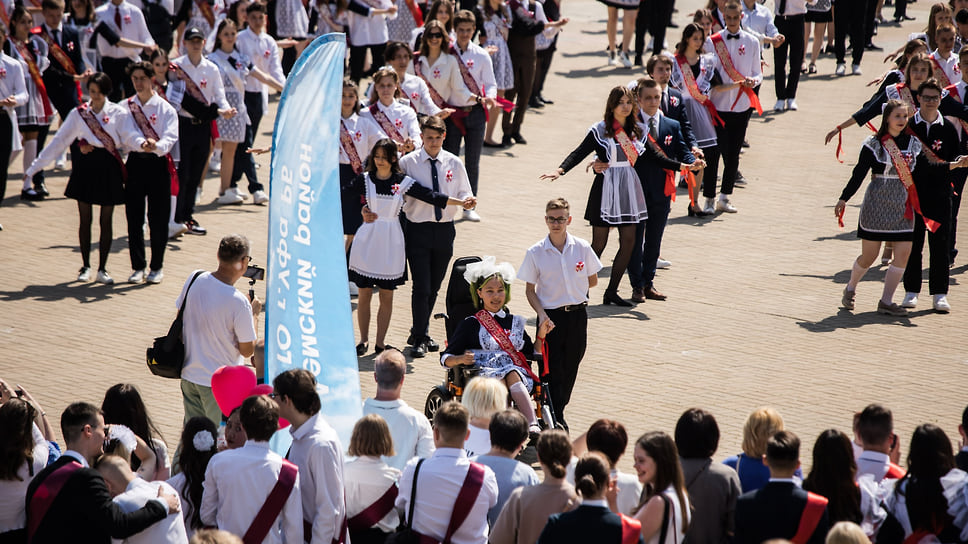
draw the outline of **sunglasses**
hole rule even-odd
[[[441,39],[443,38],[443,34],[439,33],[431,33],[427,34],[427,39]]]

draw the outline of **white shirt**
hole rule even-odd
[[[45,468],[49,453],[47,442],[35,423],[32,427],[32,435],[34,446],[31,459],[23,463],[17,471],[17,476],[21,479],[0,480],[0,533],[6,532],[26,527],[25,500],[28,487],[33,477]]]
[[[5,53],[0,54],[0,83],[0,95],[4,98],[11,96],[15,98],[18,107],[26,104],[29,98],[26,87],[23,70],[21,63]],[[16,120],[15,114],[12,119]]]
[[[884,479],[890,466],[890,459],[888,454],[868,450],[864,450],[856,459],[857,469],[856,478],[860,478],[862,475],[869,474],[873,476],[875,481],[879,482]]]
[[[25,176],[31,176],[53,161],[77,139],[84,139],[92,146],[104,149],[104,145],[94,134],[80,115],[75,107],[70,112],[63,124],[26,171]],[[120,154],[123,143],[121,133],[122,128],[126,123],[127,109],[106,100],[101,112],[94,114],[98,123],[113,140]]]
[[[256,341],[251,305],[247,297],[231,285],[226,284],[216,278],[209,272],[202,272],[191,287],[183,318],[183,335],[186,351],[186,358],[181,377],[186,380],[210,388],[212,374],[219,368],[226,365],[235,366],[245,364],[245,360],[239,352],[237,344]],[[192,280],[193,273],[186,281],[176,301],[176,308],[180,307],[187,287]]]
[[[171,152],[178,140],[178,115],[175,109],[164,99],[157,94],[153,92],[151,98],[143,104],[137,94],[121,102],[120,106],[127,111],[126,122],[121,131],[123,144],[129,152],[146,152],[140,147],[146,140],[146,138],[130,113],[130,102],[135,102],[140,106],[146,118],[155,131],[158,137],[154,153],[161,158]]]
[[[299,467],[302,512],[306,520],[313,526],[311,544],[328,544],[338,536],[345,513],[343,493],[343,449],[335,431],[320,414],[315,414],[297,429],[290,429],[293,441],[287,458]],[[303,542],[301,537],[296,542]]]
[[[418,113],[424,115],[435,115],[442,110],[431,99],[428,85],[420,78],[410,73],[406,73],[403,81],[400,85],[401,91],[409,100]]]
[[[147,0],[147,4],[155,3],[159,5],[165,9],[171,17],[175,15],[174,0]],[[141,0],[128,0],[128,2],[137,8],[143,11],[145,3]]]
[[[456,105],[462,105],[474,102],[471,98],[472,94],[463,81],[456,57],[449,54],[441,53],[432,67],[426,57],[421,56],[419,60],[421,72],[427,83],[435,89],[447,104]],[[408,69],[408,73],[416,74],[412,61]]]
[[[376,100],[377,109],[384,114],[389,122],[393,124],[395,129],[402,139],[401,143],[409,137],[413,142],[416,149],[422,147],[421,133],[419,124],[416,113],[410,106],[394,99],[389,106],[383,104],[380,100]],[[383,130],[383,128],[368,107],[360,109],[360,116],[365,118],[371,121]]]
[[[180,512],[170,513],[162,520],[153,524],[144,530],[123,540],[113,539],[115,543],[123,542],[127,544],[184,544],[188,542],[188,538],[182,516]],[[135,478],[128,485],[124,492],[114,497],[113,501],[126,513],[132,513],[143,507],[149,502],[157,498],[159,488],[163,489],[166,493],[178,496],[174,488],[165,482],[147,482],[140,478]],[[179,495],[179,504],[181,500]]]
[[[365,164],[369,154],[376,142],[383,138],[387,138],[387,136],[371,117],[367,118],[354,113],[347,118],[341,118],[341,123],[349,133],[353,141],[353,144],[361,163]],[[342,164],[352,164],[340,141],[339,152],[339,162]]]
[[[171,486],[179,497],[182,502],[181,507],[181,513],[187,536],[190,540],[196,531],[190,525],[194,510],[196,506],[187,503],[182,494],[186,484],[186,478],[184,473],[180,472],[167,480],[167,484]]]
[[[774,16],[768,8],[758,2],[754,2],[753,8],[748,8],[745,2],[742,3],[743,15],[741,28],[754,35],[761,43],[765,43],[767,38],[772,38],[778,35],[779,32],[774,23]],[[788,0],[787,10],[790,10],[790,0]]]
[[[211,458],[205,473],[204,490],[200,511],[202,523],[239,535],[245,534],[278,480],[283,458],[270,450],[268,442],[257,442],[249,439],[243,447],[218,453]],[[300,494],[300,483],[298,478],[283,508],[263,542],[267,544],[302,542],[303,527]]]
[[[720,31],[731,58],[733,66],[743,76],[752,78],[755,82],[754,86],[762,83],[762,77],[759,41],[750,33],[740,29],[738,39],[728,39],[729,30]],[[710,92],[710,98],[718,111],[735,112],[743,112],[749,109],[751,105],[749,98],[739,87],[725,91]],[[706,39],[705,50],[713,52],[713,66],[725,85],[733,82],[732,78],[726,73],[716,52],[711,38]]]
[[[230,105],[227,101],[220,71],[217,65],[203,56],[197,66],[192,63],[186,54],[171,61],[181,68],[198,87],[202,94],[208,102],[217,104],[219,109],[229,109]],[[181,99],[187,91],[186,84],[177,77],[172,78],[167,95],[182,117],[194,118],[186,111],[181,109]]]
[[[780,14],[781,0],[775,0],[774,4],[777,16],[789,16],[806,14],[807,8],[807,0],[786,0],[785,10]],[[816,2],[816,0],[809,2],[812,4]]]
[[[548,236],[529,248],[518,271],[518,278],[529,284],[534,284],[537,297],[542,308],[553,309],[564,306],[588,302],[588,278],[596,275],[602,268],[602,264],[587,241],[567,234],[563,251],[556,249]]]
[[[365,16],[351,11],[347,11],[347,22],[350,45],[355,47],[379,44],[386,44],[389,39],[387,20],[393,20],[397,18],[397,14],[388,15],[384,14],[376,15],[372,14],[373,9],[387,9],[395,4],[390,0],[369,0],[364,3],[369,6],[369,15]],[[383,59],[374,59],[375,64]]]
[[[441,541],[446,532],[456,500],[471,462],[461,448],[438,448],[430,458],[423,462],[418,475],[416,499],[412,527],[415,531]],[[450,540],[454,544],[486,544],[488,534],[487,511],[497,503],[498,489],[496,479],[492,470],[486,466],[483,484],[467,518]],[[396,502],[397,509],[407,512],[412,488],[412,478],[417,460],[412,460],[404,471],[399,484],[400,489]]]
[[[346,461],[344,468],[344,477],[346,508],[346,516],[352,517],[362,512],[385,494],[390,487],[396,484],[402,474],[400,470],[389,466],[377,457],[359,457]],[[399,521],[399,515],[395,509],[394,508],[374,526],[384,532],[392,532],[397,528]]]
[[[658,131],[661,117],[662,117],[662,110],[660,109],[652,116],[648,116],[641,110],[639,110],[639,116],[637,122],[638,126],[643,130],[643,141],[647,141],[650,130],[650,123],[654,118],[654,124],[657,132]]]
[[[497,86],[491,58],[487,51],[473,42],[469,42],[466,51],[461,51],[459,63],[462,60],[471,75],[478,85],[478,89],[469,89],[474,95],[483,95],[492,98],[497,97]],[[457,106],[473,106],[478,103],[472,99],[465,103],[451,103]]]
[[[470,186],[464,166],[459,158],[445,150],[441,149],[438,154],[436,168],[438,175],[439,192],[444,193],[451,197],[462,200],[472,195]],[[400,166],[407,175],[426,187],[433,189],[430,157],[424,148],[420,148],[406,155],[400,159]],[[404,213],[410,222],[436,222],[434,210],[434,206],[416,199],[406,199],[403,208]],[[440,223],[452,222],[461,210],[461,206],[453,205],[442,209]]]
[[[643,487],[636,474],[625,473],[617,470],[612,471],[616,477],[618,492],[616,500],[618,511],[624,514],[632,515],[639,502]],[[569,484],[574,485],[574,472],[578,461],[578,457],[573,456],[566,470],[566,480]]]
[[[468,426],[469,434],[464,444],[464,451],[469,457],[486,454],[491,448],[491,443],[488,429],[475,426],[471,424]],[[451,355],[442,355],[441,365],[444,366],[444,361]]]
[[[940,65],[949,81],[949,84],[954,84],[961,81],[961,72],[958,63],[959,56],[953,52],[949,53],[949,57],[945,59],[941,57],[937,49],[929,56]],[[932,67],[936,69],[936,65]]]
[[[247,28],[237,34],[236,48],[248,57],[255,66],[280,82],[285,82],[286,78],[281,67],[281,56],[275,40],[265,32],[258,34]],[[267,92],[269,87],[250,73],[245,79],[245,92]]]
[[[412,458],[428,458],[435,450],[432,428],[429,421],[422,413],[408,406],[403,400],[381,401],[368,397],[363,404],[363,415],[374,414],[381,416],[387,423],[393,440],[395,456],[385,458],[386,463],[391,467],[402,470]]]
[[[143,13],[139,8],[126,1],[122,1],[119,5],[115,6],[113,2],[109,2],[95,9],[96,19],[104,23],[121,37],[138,42],[151,45],[155,43],[148,30]],[[117,59],[126,58],[136,62],[139,58],[139,50],[131,48],[110,45],[103,36],[97,35],[97,51],[103,57],[108,57]],[[115,23],[115,12],[120,12],[122,22],[120,29]]]

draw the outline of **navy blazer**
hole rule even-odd
[[[807,492],[790,482],[769,482],[761,489],[744,494],[738,498],[735,511],[735,521],[734,544],[759,544],[766,540],[777,538],[790,540],[798,530],[800,519],[807,502]],[[830,526],[826,508],[819,522],[807,544],[823,544]]]
[[[691,125],[690,121],[686,112],[681,92],[667,85],[668,102],[663,101],[660,106],[664,115],[679,122],[681,129],[682,135],[690,149],[698,147]]]
[[[585,544],[589,543],[608,544],[622,544],[622,522],[620,516],[612,512],[606,507],[581,505],[576,510],[551,515],[537,542],[539,544]],[[640,533],[638,544],[645,544]]]
[[[678,170],[678,163],[690,164],[696,160],[692,153],[691,148],[682,135],[680,122],[663,115],[661,115],[657,129],[658,134],[657,145],[667,154],[668,160],[656,159],[650,153],[641,154],[634,167],[642,184],[647,203],[655,204],[668,202],[669,198],[665,194],[665,188],[666,170]],[[639,125],[642,129],[647,144],[649,126],[641,122],[644,115],[639,120]]]
[[[51,65],[44,72],[42,76],[49,98],[56,109],[62,113],[79,105],[76,85],[72,75],[68,73],[55,57],[52,51],[47,54]],[[81,74],[87,69],[81,51],[80,36],[78,30],[74,27],[63,23],[61,27],[60,47],[70,59],[74,66],[76,73]],[[39,34],[44,25],[31,30],[32,34]]]

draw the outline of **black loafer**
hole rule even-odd
[[[427,351],[432,352],[439,352],[439,344],[429,337],[424,340],[423,345]]]
[[[486,148],[491,148],[502,149],[506,147],[505,144],[501,143],[490,143],[485,141],[481,144]]]
[[[426,353],[426,349],[423,343],[416,344],[418,345],[411,346],[410,350],[410,354],[412,358],[421,358],[425,357]]]
[[[368,348],[368,343],[364,342],[359,344],[356,347],[356,352],[358,356],[362,356],[367,352]]]
[[[374,346],[374,352],[375,354],[379,354],[386,350],[393,349],[398,349],[393,346],[389,344],[387,344],[383,346],[382,347],[377,345]]]
[[[554,101],[546,99],[546,98],[540,95],[538,97],[544,104],[549,105],[553,105],[554,103]]]
[[[518,144],[525,145],[527,144],[527,142],[520,133],[516,133],[511,136],[511,138],[514,142]]]
[[[532,108],[539,109],[544,107],[544,103],[540,101],[537,97],[533,96],[529,100],[528,104],[530,108]]]
[[[502,147],[506,148],[512,146],[514,142],[512,141],[512,137],[508,135],[506,135],[502,137]]]
[[[33,189],[26,190],[22,190],[20,196],[20,200],[33,201],[41,201],[45,199],[44,195],[40,193]]]
[[[50,194],[45,182],[41,182],[35,185],[35,191],[40,194],[47,198]]]

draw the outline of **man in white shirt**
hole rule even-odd
[[[597,274],[602,268],[602,264],[587,241],[573,236],[566,231],[572,220],[569,203],[561,197],[547,202],[544,220],[549,231],[549,235],[529,248],[518,271],[518,278],[526,282],[526,298],[537,315],[538,326],[546,320],[552,320],[552,327],[545,338],[548,348],[548,365],[551,376],[550,393],[556,422],[568,427],[562,414],[570,399],[587,343],[587,309],[589,289],[597,285]]]
[[[408,512],[410,501],[415,500],[411,527],[415,532],[438,541],[443,541],[454,512],[457,498],[464,486],[470,486],[468,475],[471,470],[479,477],[480,487],[471,504],[461,505],[469,508],[466,516],[449,540],[454,544],[486,544],[488,534],[487,511],[496,504],[498,495],[497,481],[492,470],[488,467],[473,463],[467,457],[462,445],[468,436],[469,415],[467,409],[457,402],[449,401],[441,406],[434,416],[434,440],[437,449],[430,458],[418,461],[414,459],[408,464],[401,477],[396,505],[399,511]],[[420,466],[417,476],[416,497],[412,497],[414,472],[419,461]]]
[[[299,467],[300,490],[303,519],[301,525],[306,533],[287,534],[287,541],[304,541],[313,544],[329,544],[336,541],[343,542],[346,536],[342,531],[345,514],[345,506],[343,490],[343,448],[335,431],[326,421],[320,412],[321,406],[315,378],[308,370],[292,369],[279,374],[273,381],[274,392],[273,397],[278,406],[280,416],[290,421],[291,425],[292,444],[286,458]]]
[[[145,257],[144,223],[146,198],[151,245],[151,261],[147,279],[148,283],[157,284],[163,280],[163,262],[169,236],[184,233],[185,226],[179,226],[172,232],[168,225],[171,209],[171,173],[175,165],[169,154],[178,141],[178,116],[174,108],[154,92],[152,83],[153,69],[149,62],[139,62],[129,65],[127,73],[137,94],[120,103],[129,113],[122,128],[123,143],[128,151],[127,167],[128,180],[125,186],[125,212],[128,224],[128,246],[133,271],[128,283],[140,283],[145,280],[147,263]]]
[[[113,501],[126,513],[135,512],[157,497],[160,489],[177,496],[177,492],[168,483],[159,481],[148,482],[138,477],[133,473],[127,460],[112,454],[99,457],[95,467],[104,479]],[[178,512],[167,514],[167,517],[144,530],[123,540],[126,544],[155,544],[184,543],[188,539],[182,514]]]
[[[856,477],[859,478],[866,474],[871,474],[876,482],[880,482],[883,478],[902,478],[906,472],[891,460],[898,457],[900,452],[898,437],[893,428],[893,417],[890,409],[878,404],[870,404],[859,415],[856,421],[856,437],[864,450],[856,457],[857,470]]]
[[[95,9],[96,19],[104,24],[121,38],[153,47],[155,43],[149,32],[142,11],[125,0],[112,0]],[[119,44],[110,44],[101,32],[97,38],[97,49],[100,57],[102,70],[109,75],[113,84],[113,90],[109,97],[112,102],[117,102],[134,93],[125,71],[128,65],[139,59],[138,50]]]
[[[266,536],[245,541],[272,544],[301,542],[303,527],[299,475],[293,478],[291,487],[283,484],[296,468],[270,449],[268,441],[277,429],[280,415],[276,403],[266,396],[251,396],[242,403],[239,416],[248,438],[243,447],[226,451],[212,457],[205,472],[204,490],[199,512],[204,525],[217,527],[237,535],[246,535],[255,521],[271,522]],[[268,519],[257,518],[271,493],[278,484],[283,491],[285,499],[273,509],[276,515]]]
[[[429,335],[429,321],[441,283],[447,272],[452,255],[455,235],[454,221],[460,207],[456,206],[439,208],[415,199],[406,199],[403,209],[407,220],[406,252],[412,276],[412,325],[407,343],[411,346],[411,357],[424,357],[427,351],[438,352],[439,346]],[[425,186],[460,200],[471,199],[471,203],[476,206],[464,166],[456,155],[442,149],[446,134],[445,122],[436,117],[429,117],[424,122],[421,135],[424,147],[408,154],[400,160],[400,166],[406,174]]]
[[[393,440],[395,455],[384,459],[387,465],[400,470],[404,469],[409,461],[415,458],[428,458],[435,450],[431,425],[424,414],[410,407],[400,398],[406,370],[406,360],[400,351],[390,348],[379,354],[374,361],[374,376],[377,386],[375,397],[365,399],[363,406],[363,415],[374,414],[379,415],[387,422]]]
[[[184,42],[187,54],[172,60],[174,78],[169,87],[168,98],[179,114],[179,134],[180,162],[178,168],[178,176],[180,184],[175,219],[176,223],[184,223],[188,228],[188,233],[204,235],[208,232],[193,218],[195,198],[208,162],[212,136],[211,124],[219,116],[230,119],[238,112],[227,103],[221,75],[218,66],[204,57],[205,37],[201,30],[193,27],[186,31]]]
[[[253,355],[256,337],[253,318],[261,311],[262,303],[257,297],[251,301],[233,286],[243,276],[249,261],[249,241],[243,236],[235,234],[224,237],[220,242],[218,252],[218,269],[213,272],[198,271],[187,280],[176,302],[176,307],[180,307],[186,298],[183,320],[183,336],[187,353],[181,376],[185,423],[194,416],[205,416],[220,425],[222,415],[211,389],[211,378],[215,371],[226,365],[234,366],[243,365]],[[196,283],[188,289],[192,281]]]
[[[955,41],[956,31],[954,27],[950,25],[945,25],[937,28],[935,34],[935,40],[937,44],[937,48],[929,57],[932,63],[934,70],[934,77],[939,80],[942,87],[946,87],[953,84],[957,84],[961,80],[961,75],[959,65],[959,56],[953,52]]]

